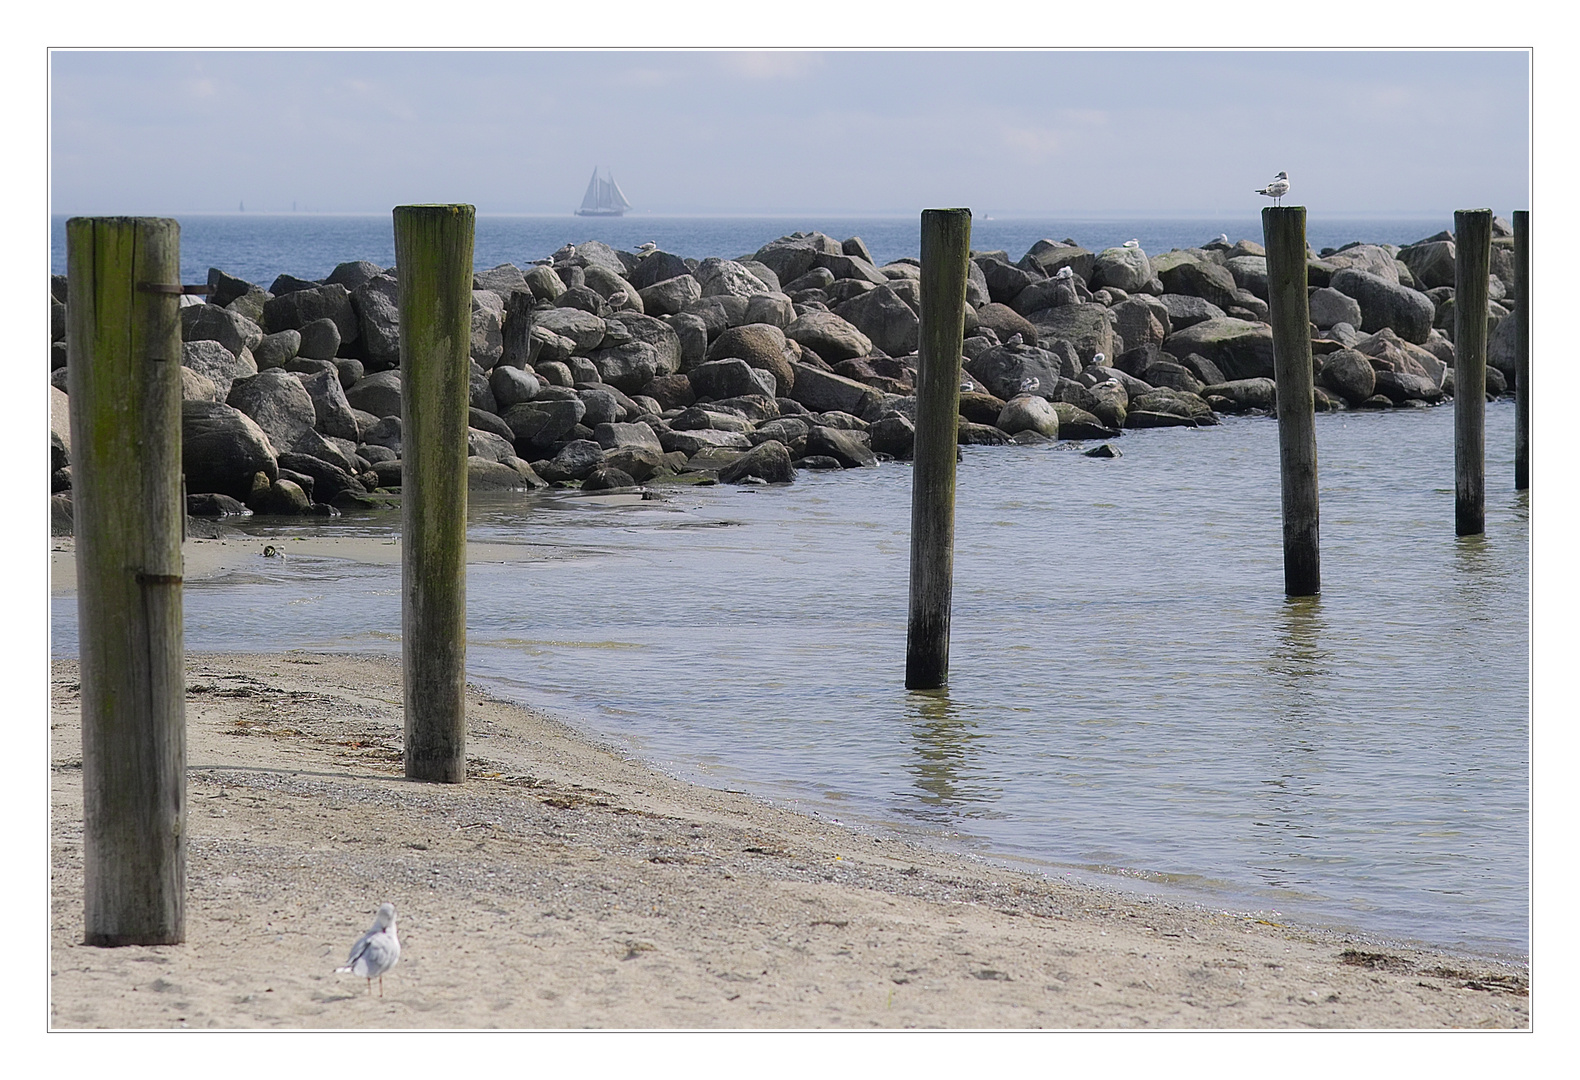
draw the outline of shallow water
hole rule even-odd
[[[1432,945],[1519,954],[1528,952],[1528,521],[1526,496],[1512,492],[1512,403],[1489,404],[1486,537],[1453,537],[1452,408],[1318,416],[1323,596],[1296,602],[1283,597],[1275,422],[1232,418],[1216,429],[1141,431],[1118,440],[1119,460],[1088,459],[1070,448],[967,448],[960,467],[950,684],[946,694],[903,690],[911,470],[898,464],[831,475],[806,472],[789,488],[670,488],[658,502],[524,495],[473,500],[471,539],[539,545],[553,558],[469,569],[469,676],[517,700],[545,707],[682,775],[878,827],[917,833],[1023,865]],[[254,567],[186,589],[186,644],[194,650],[273,650],[297,647],[398,651],[399,567],[258,558]],[[261,535],[390,532],[398,514],[369,519],[250,527]],[[55,600],[54,651],[75,652],[75,602]]]

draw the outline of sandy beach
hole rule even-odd
[[[468,782],[454,786],[414,785],[401,777],[400,666],[389,659],[294,652],[282,655],[191,655],[188,660],[189,862],[186,944],[101,950],[82,945],[81,741],[77,663],[52,662],[50,1024],[55,1028],[1528,1028],[1528,970],[1521,965],[1386,946],[1239,915],[1043,878],[784,810],[744,795],[683,783],[583,737],[551,717],[471,691]],[[385,900],[397,906],[403,958],[379,988],[333,970]]]

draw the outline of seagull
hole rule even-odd
[[[1105,364],[1106,360],[1105,354],[1101,352],[1095,352],[1091,362],[1092,365],[1101,365]]]
[[[1033,394],[1040,388],[1040,380],[1037,376],[1027,377],[1022,379],[1019,385],[1019,394]]]
[[[551,256],[534,261],[533,265],[547,267],[553,269],[554,261]]]
[[[1139,240],[1134,238],[1124,242],[1123,246],[1124,248],[1133,249],[1140,247]]]
[[[378,977],[380,982],[380,994],[382,998],[382,976],[398,961],[400,953],[394,905],[386,902],[380,905],[373,927],[353,944],[346,965],[336,968],[336,972],[347,972],[366,977],[370,995],[372,978]]]
[[[1228,246],[1230,243],[1229,239],[1226,233],[1219,233],[1218,242]]]
[[[1004,341],[1003,345],[1007,347],[1021,346],[1024,342],[1023,334],[1017,332]]]
[[[643,258],[655,252],[658,249],[656,243],[650,241],[642,244],[638,247],[637,252],[638,257]]]
[[[960,383],[960,392],[972,392],[976,390],[976,385],[972,380],[963,378]]]
[[[1279,171],[1272,182],[1262,189],[1258,189],[1253,193],[1273,198],[1275,206],[1281,205],[1281,197],[1289,191],[1290,183],[1286,172]]]
[[[1067,280],[1073,278],[1073,271],[1071,267],[1067,265],[1060,268],[1054,276],[1055,280]]]

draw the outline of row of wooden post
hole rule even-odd
[[[164,218],[74,218],[68,222],[68,381],[72,440],[82,702],[86,942],[97,945],[178,943],[184,939],[186,800],[183,642],[179,225]],[[475,211],[470,205],[401,206],[394,210],[403,380],[402,631],[406,776],[416,780],[459,783],[465,776],[465,543],[471,292]],[[924,210],[921,220],[921,313],[905,686],[933,690],[948,683],[960,364],[971,227],[969,209]],[[1320,590],[1314,396],[1308,320],[1304,207],[1264,209],[1278,402],[1286,593],[1311,596]],[[1482,530],[1484,420],[1484,387],[1490,210],[1456,213],[1456,529],[1461,535]],[[1516,487],[1526,488],[1529,475],[1529,214],[1515,215],[1518,325]]]
[[[68,272],[67,331],[82,718],[86,943],[104,946],[179,943],[185,939],[186,777],[182,604],[181,365],[179,225],[171,219],[74,218],[67,222]],[[459,782],[465,776],[465,530],[474,210],[470,205],[402,206],[393,211],[400,291],[403,399],[402,628],[406,776],[417,780]]]

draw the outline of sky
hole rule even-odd
[[[1293,180],[1290,200],[1333,215],[1442,217],[1458,207],[1490,206],[1502,213],[1529,205],[1530,54],[1523,50],[1481,51],[690,51],[52,51],[49,77],[51,210],[59,214],[163,214],[235,211],[381,213],[402,202],[470,202],[482,213],[562,214],[577,206],[595,165],[611,170],[639,214],[912,214],[924,206],[962,206],[997,216],[1217,216],[1259,208],[1254,191],[1283,169]],[[1464,153],[1466,128],[1481,133]]]

